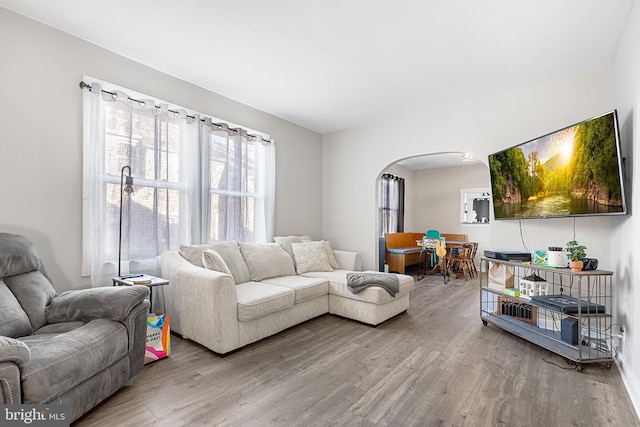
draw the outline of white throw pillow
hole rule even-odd
[[[296,243],[292,243],[292,248],[296,265],[297,272],[300,274],[308,272],[318,272],[333,271],[327,252],[325,243],[322,241],[310,241],[312,242]]]
[[[336,258],[332,248],[329,241],[323,241],[326,249],[330,264],[333,269],[340,269],[341,267]]]
[[[239,247],[249,271],[251,280],[256,281],[274,277],[289,276],[295,275],[296,273],[292,258],[286,252],[279,243],[251,244],[253,243],[240,243]]]
[[[194,245],[187,245],[181,244],[179,247],[179,254],[188,261],[192,264],[204,268],[202,261],[202,255],[205,250],[211,248],[211,245],[206,244]]]
[[[217,252],[225,262],[236,284],[244,283],[251,280],[248,268],[239,249],[237,241],[222,241],[204,245],[180,245],[180,254],[191,263],[205,269],[203,262],[203,252],[207,249],[211,249]]]
[[[211,249],[215,250],[223,259],[230,270],[236,284],[246,283],[250,281],[250,274],[246,263],[241,253],[237,242],[233,241],[224,241],[222,242],[218,242],[211,244]]]
[[[205,249],[202,254],[202,261],[204,268],[224,273],[233,276],[229,268],[221,255],[216,251],[212,249]]]
[[[292,260],[294,259],[294,256],[291,245],[293,243],[301,243],[311,241],[311,237],[305,235],[303,236],[278,236],[274,237],[274,241],[282,246],[285,251],[291,256]]]

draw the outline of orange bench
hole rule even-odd
[[[426,233],[414,233],[408,232],[406,233],[389,233],[385,234],[385,242],[386,249],[385,258],[385,262],[389,267],[389,271],[404,274],[406,267],[420,262],[420,254],[422,247],[416,241],[422,241]]]
[[[421,243],[426,233],[404,232],[401,233],[386,233],[385,236],[385,262],[389,267],[389,272],[405,273],[406,267],[420,263],[420,253],[422,249]],[[441,237],[444,237],[446,241],[451,241],[464,242],[468,241],[468,236],[465,234],[441,233]],[[423,262],[426,262],[426,256]]]

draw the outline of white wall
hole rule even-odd
[[[640,127],[640,8],[636,2],[629,17],[625,31],[619,45],[613,69],[614,99],[621,125],[622,150],[627,160],[626,182],[630,188],[631,215],[614,220],[611,241],[611,251],[612,267],[616,273],[615,294],[616,320],[625,327],[625,338],[619,358],[618,365],[637,412],[640,412],[640,315],[637,310],[640,305],[640,288],[638,266],[639,255],[636,250],[640,236],[640,185],[634,166],[640,159],[640,152],[635,147],[640,139],[639,131]]]
[[[335,247],[346,248],[362,252],[364,268],[375,268],[377,242],[374,212],[376,177],[385,166],[398,159],[426,154],[456,151],[468,152],[481,159],[486,159],[488,154],[537,137],[613,109],[611,78],[609,71],[598,71],[566,80],[553,82],[452,105],[444,105],[438,109],[330,134],[323,136],[323,237],[337,243]],[[611,218],[591,217],[576,220],[576,237],[589,248],[588,255],[599,259],[603,268],[611,268],[610,253]],[[529,248],[563,244],[573,237],[573,219],[523,220],[523,231]],[[490,246],[497,248],[518,250],[522,247],[518,221],[492,221],[490,229]]]
[[[488,167],[484,164],[477,164],[443,168],[431,169],[414,172],[415,190],[412,194],[414,214],[416,218],[415,224],[419,232],[429,229],[437,229],[444,233],[463,233],[468,234],[465,228],[460,224],[460,190],[464,188],[485,187],[490,187],[489,172]]]
[[[436,229],[443,233],[458,233],[467,234],[470,241],[479,243],[478,254],[482,254],[484,250],[489,248],[490,236],[490,225],[480,224],[460,224],[460,189],[490,187],[489,169],[485,163],[478,164],[423,170],[414,172],[414,186],[415,190],[412,196],[416,228],[416,231],[425,231],[429,229]]]
[[[315,238],[321,238],[321,167],[322,145],[321,136],[278,118],[159,72],[93,45],[0,8],[0,148],[0,231],[25,234],[35,242],[58,290],[90,286],[88,279],[81,277],[82,94],[78,84],[85,74],[232,122],[269,133],[277,141],[276,234],[308,234]]]

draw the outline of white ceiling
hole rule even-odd
[[[24,15],[164,72],[320,133],[327,133],[428,109],[463,99],[564,78],[610,67],[634,0],[376,0],[138,0],[0,0],[0,6]]]
[[[434,169],[441,168],[481,164],[481,160],[459,152],[446,152],[434,154],[418,156],[402,159],[394,163],[414,171],[428,169]]]

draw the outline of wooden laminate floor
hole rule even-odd
[[[440,276],[429,276],[418,283],[411,296],[411,306],[408,312],[391,319],[375,328],[331,315],[325,315],[248,346],[223,358],[192,342],[172,336],[172,354],[169,358],[147,365],[131,386],[127,386],[76,422],[76,426],[462,426],[634,426],[640,424],[616,367],[609,370],[598,364],[585,365],[584,373],[577,372],[561,358],[493,326],[483,326],[479,316],[479,286],[477,280],[453,279],[444,285]]]

